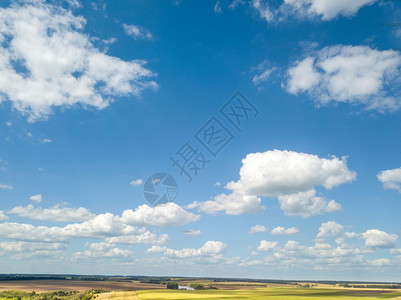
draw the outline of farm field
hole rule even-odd
[[[346,287],[330,284],[313,283],[310,287],[305,287],[306,283],[301,282],[289,284],[264,283],[239,281],[217,281],[203,279],[195,280],[182,280],[171,280],[183,285],[197,284],[207,287],[214,287],[197,290],[176,290],[166,289],[166,285],[143,283],[134,280],[130,281],[96,280],[26,280],[0,281],[0,299],[16,299],[27,300],[32,299],[36,300],[51,299],[76,300],[82,299],[105,300],[178,300],[192,299],[201,300],[237,299],[274,300],[301,300],[312,299],[316,300],[325,299],[352,300],[396,299],[401,300],[401,289],[391,288],[387,285],[382,286],[378,284],[374,286],[366,285],[362,288],[357,285],[353,287]],[[54,291],[76,291],[68,294]],[[3,292],[7,290],[12,292]]]
[[[165,289],[165,285],[143,283],[128,281],[115,281],[69,280],[17,280],[13,281],[0,281],[0,291],[13,290],[29,291],[34,291],[38,293],[56,291],[85,291],[87,290],[98,289],[114,291],[120,291],[146,289]]]
[[[195,299],[200,300],[207,299],[211,300],[218,299],[251,299],[260,300],[264,299],[269,300],[284,300],[293,299],[297,300],[310,299],[340,299],[348,300],[359,299],[371,300],[376,299],[401,299],[401,291],[373,290],[374,289],[365,290],[357,289],[329,288],[325,289],[319,288],[301,288],[291,287],[289,288],[260,288],[249,290],[214,290],[192,291],[151,290],[153,291],[146,290],[138,291],[138,297],[142,300],[151,300],[156,299],[160,300],[167,299]]]

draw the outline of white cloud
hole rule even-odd
[[[149,248],[145,251],[148,253],[163,253],[165,251],[166,247],[157,246],[153,246]]]
[[[399,249],[392,249],[391,248],[390,253],[395,254],[401,254],[401,248]]]
[[[277,228],[272,229],[271,234],[274,235],[291,235],[299,233],[299,230],[295,227],[291,227],[286,229],[286,228],[279,226],[275,227]]]
[[[201,235],[201,230],[185,230],[182,232],[186,235],[193,236],[197,236]]]
[[[272,22],[274,20],[274,16],[272,11],[268,4],[266,2],[265,4],[263,0],[253,0],[252,4],[254,8],[258,11],[260,17],[268,22]]]
[[[76,208],[60,207],[60,205],[56,205],[50,208],[42,208],[40,207],[36,208],[30,203],[27,207],[17,206],[8,211],[8,213],[17,215],[21,217],[27,217],[34,220],[44,220],[56,222],[68,222],[83,221],[88,220],[96,216],[87,209],[82,207]]]
[[[82,252],[79,252],[75,253],[75,257],[81,259],[84,257],[91,258],[102,258],[115,259],[132,257],[133,255],[132,251],[130,250],[123,249],[116,247],[116,245],[111,243],[105,242],[101,242],[97,243],[94,243],[90,244],[89,249]]]
[[[242,0],[234,0],[227,6],[231,9],[235,9],[238,5],[243,5],[244,3],[244,1]]]
[[[6,122],[6,124],[5,122],[6,126],[11,127],[12,126],[12,122]]]
[[[9,185],[5,184],[0,184],[0,189],[13,189],[13,187]]]
[[[377,176],[378,180],[383,183],[383,185],[385,189],[393,189],[398,191],[401,192],[401,166],[400,168],[388,170],[381,171]]]
[[[340,15],[345,16],[352,16],[356,14],[361,7],[373,4],[376,0],[338,0],[334,1],[330,0],[284,0],[285,5],[286,5],[293,9],[295,13],[301,14],[308,15],[312,17],[317,16],[321,17],[321,19],[326,21],[334,18]]]
[[[26,224],[14,223],[7,222],[5,223],[0,223],[0,237],[10,239],[25,241],[55,242],[63,242],[68,239],[62,234],[62,229],[58,227],[54,227],[36,226],[30,224]]]
[[[106,241],[110,243],[119,244],[155,244],[159,245],[162,244],[166,244],[170,240],[168,235],[166,234],[161,234],[159,237],[155,234],[148,231],[144,232],[144,233],[136,235],[131,235],[114,237],[106,238]]]
[[[270,62],[266,60],[265,60],[256,67],[251,69],[256,73],[257,73],[253,78],[252,80],[254,85],[260,90],[264,89],[263,88],[263,84],[265,84],[271,77],[272,73],[276,71],[277,69],[276,67],[272,67]]]
[[[41,194],[37,194],[35,195],[34,195],[28,198],[31,199],[29,200],[36,202],[36,203],[40,203],[42,200],[42,196]]]
[[[151,40],[153,39],[153,35],[146,29],[141,26],[135,25],[133,25],[123,24],[123,28],[126,34],[131,37],[135,39],[140,39]]]
[[[9,218],[7,215],[6,216],[2,210],[0,210],[0,221],[7,221]]]
[[[362,238],[365,239],[365,244],[367,247],[388,248],[393,248],[397,246],[397,242],[398,236],[395,234],[389,234],[383,231],[382,231],[375,229],[371,229],[362,234]]]
[[[73,238],[101,238],[117,236],[139,234],[144,233],[135,227],[123,223],[120,217],[108,213],[100,214],[89,220],[81,223],[75,223],[69,224],[63,227],[56,227],[36,226],[29,224],[12,223],[8,222],[0,224],[0,237],[5,238],[24,241],[62,242],[67,241]]]
[[[274,241],[275,242],[263,240],[259,242],[261,243],[260,244],[257,248],[257,250],[264,252],[266,252],[274,249],[278,246],[278,242]]]
[[[234,193],[230,194],[224,194],[224,193],[216,196],[211,200],[200,202],[195,201],[187,206],[188,210],[189,209],[197,208],[199,212],[203,212],[209,214],[215,214],[223,210],[226,214],[235,215],[239,215],[245,213],[256,213],[260,212],[262,208],[260,204],[262,200],[256,196],[251,196],[238,194]]]
[[[277,197],[280,203],[280,208],[284,211],[286,215],[291,216],[300,216],[304,218],[307,218],[315,215],[319,215],[325,213],[333,212],[341,210],[342,206],[338,203],[333,200],[328,201],[321,197],[316,197],[316,191],[313,189],[308,191],[287,195],[281,195]]]
[[[368,46],[350,46],[338,45],[324,48],[301,61],[296,62],[295,65],[288,70],[288,80],[286,84],[286,88],[288,92],[296,95],[300,93],[306,93],[315,100],[318,105],[325,105],[331,102],[359,104],[365,107],[369,110],[376,110],[381,112],[397,110],[401,107],[401,94],[397,87],[399,85],[397,76],[401,68],[401,56],[399,52],[392,50],[385,50],[381,51],[369,48]]]
[[[206,257],[214,257],[220,255],[225,250],[226,246],[225,244],[219,241],[207,241],[202,247],[197,249],[193,248],[186,248],[179,250],[172,249],[164,247],[157,246],[153,246],[146,251],[149,253],[162,253],[168,257],[172,258],[183,259],[187,258]]]
[[[143,180],[141,179],[136,179],[138,180],[133,180],[129,183],[134,186],[141,185],[143,184]]]
[[[268,1],[258,0],[253,0],[252,5],[258,12],[261,18],[268,22],[277,22],[282,21],[291,16],[294,16],[299,19],[306,18],[319,18],[324,21],[328,21],[341,15],[347,17],[355,15],[358,11],[358,10],[364,6],[370,5],[376,2],[378,0],[335,0],[337,1],[329,0],[285,0],[276,8],[270,7]]]
[[[84,107],[93,107],[101,110],[109,105],[113,96],[128,95],[139,95],[144,88],[157,88],[156,82],[147,79],[155,75],[143,66],[145,62],[136,60],[127,62],[115,57],[110,56],[102,52],[91,43],[91,38],[83,30],[86,20],[82,17],[74,16],[71,12],[59,6],[45,4],[45,1],[38,0],[24,3],[24,5],[13,4],[10,8],[0,8],[0,79],[0,92],[4,95],[2,100],[10,100],[15,109],[27,115],[30,121],[45,118],[50,114],[55,107],[71,107],[79,104]],[[11,40],[5,43],[7,39]]]
[[[22,252],[30,252],[40,250],[54,250],[52,251],[61,250],[65,250],[67,244],[63,243],[56,243],[26,242],[20,241],[16,242],[14,241],[10,242],[9,240],[8,242],[2,241],[4,242],[0,242],[0,251],[9,252],[9,253]]]
[[[318,238],[331,237],[340,235],[343,231],[343,229],[344,227],[336,222],[332,221],[330,221],[326,223],[322,223],[319,229],[319,231],[317,235]]]
[[[275,150],[262,153],[252,153],[247,155],[242,161],[242,166],[240,172],[240,180],[236,182],[228,182],[227,188],[241,194],[270,196],[287,195],[296,193],[309,191],[318,185],[330,189],[344,183],[353,181],[356,177],[356,173],[348,170],[346,158],[340,159],[332,155],[331,159],[321,158],[315,155],[298,152],[283,150]]]
[[[256,226],[252,226],[249,230],[248,233],[259,233],[266,232],[267,230],[267,228],[265,226],[261,225],[254,225]]]
[[[287,215],[299,215],[303,217],[308,217],[319,214],[341,210],[341,205],[333,200],[328,201],[321,197],[316,197],[315,186],[321,186],[330,189],[344,183],[353,181],[356,177],[356,173],[348,169],[345,156],[340,159],[334,156],[328,159],[309,154],[290,151],[273,150],[262,153],[250,153],[242,161],[242,166],[240,170],[240,178],[237,182],[231,181],[225,187],[233,192],[229,194],[221,194],[216,196],[211,200],[200,202],[195,201],[186,207],[190,209],[196,208],[201,212],[212,214],[223,211],[227,214],[238,215],[244,213],[258,213],[264,208],[261,204],[260,196],[271,196],[278,197],[281,207]]]
[[[170,202],[168,203],[159,205],[153,208],[145,204],[140,206],[134,211],[130,209],[123,212],[122,216],[122,220],[126,223],[131,225],[142,226],[154,225],[163,227],[168,226],[182,226],[192,222],[198,221],[201,217],[185,210],[181,207],[174,203]]]

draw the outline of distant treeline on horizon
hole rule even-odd
[[[215,282],[247,282],[264,283],[287,284],[295,285],[300,282],[305,283],[312,283],[329,284],[350,287],[362,287],[367,284],[371,287],[376,284],[380,287],[387,284],[391,288],[401,288],[401,282],[376,282],[354,281],[315,280],[287,280],[265,279],[223,278],[201,277],[157,276],[136,276],[104,275],[88,275],[66,274],[0,274],[0,281],[23,280],[72,280],[95,281],[130,281],[135,280],[150,283],[155,283],[160,281],[181,280],[191,281],[192,280],[211,280]]]

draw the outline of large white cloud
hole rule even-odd
[[[227,184],[227,188],[241,194],[271,196],[286,195],[308,191],[319,185],[324,187],[330,189],[344,183],[352,181],[356,178],[356,173],[349,170],[347,166],[346,158],[339,159],[333,155],[330,159],[324,158],[320,158],[316,155],[299,152],[289,151],[274,150],[261,153],[252,153],[247,155],[242,161],[242,166],[240,170],[240,179],[236,182],[232,181]]]
[[[355,15],[358,11],[358,10],[364,6],[371,5],[379,0],[301,0],[283,0],[279,6],[275,8],[271,5],[269,5],[269,0],[253,0],[252,3],[253,8],[259,13],[260,18],[261,18],[268,22],[279,22],[284,20],[291,16],[300,19],[309,19],[318,18],[324,21],[328,21],[341,15],[347,17]]]
[[[381,171],[377,176],[378,180],[383,183],[383,185],[385,189],[393,189],[398,191],[401,192],[401,166],[400,168],[388,170]]]
[[[365,240],[365,244],[367,247],[388,248],[393,248],[397,246],[397,242],[398,236],[395,234],[389,234],[383,231],[375,229],[371,229],[362,234],[362,236]]]
[[[348,169],[345,156],[340,159],[334,156],[330,158],[320,158],[315,155],[305,153],[283,150],[275,150],[262,153],[250,153],[242,161],[239,180],[229,182],[225,187],[233,192],[229,194],[221,194],[214,197],[214,199],[203,202],[195,202],[187,206],[187,208],[198,208],[199,211],[211,214],[223,211],[227,214],[255,213],[262,210],[260,196],[269,196],[278,197],[281,207],[287,215],[298,215],[304,217],[340,210],[342,206],[333,200],[329,201],[321,197],[316,196],[315,186],[322,186],[327,189],[355,180],[356,173]]]
[[[401,56],[398,51],[390,50],[385,50],[381,51],[365,46],[354,46],[336,45],[338,46],[327,47],[320,50],[298,62],[288,70],[288,79],[286,84],[286,88],[288,92],[296,95],[300,93],[306,93],[315,100],[318,105],[325,105],[331,102],[351,103],[362,105],[367,109],[372,110],[377,110],[381,112],[392,111],[401,108],[401,94],[399,88],[399,73],[401,69]]]
[[[74,16],[70,11],[55,5],[48,5],[42,0],[24,1],[20,4],[16,3],[7,8],[0,8],[0,91],[3,95],[3,100],[10,100],[14,108],[28,115],[31,121],[46,117],[54,107],[68,107],[79,104],[84,107],[89,106],[99,109],[105,108],[112,100],[112,96],[129,95],[139,95],[144,88],[157,88],[156,82],[148,79],[155,74],[143,67],[145,62],[139,60],[127,61],[105,54],[92,44],[91,37],[82,32],[86,21],[83,17]]]
[[[50,208],[42,208],[40,207],[36,208],[31,204],[27,206],[17,206],[8,211],[9,214],[15,214],[22,217],[28,217],[34,220],[44,220],[58,222],[72,222],[89,220],[95,216],[86,208],[81,207],[77,208],[61,207],[57,205]]]
[[[123,212],[122,216],[122,220],[126,223],[131,225],[142,226],[154,225],[159,226],[182,226],[192,222],[198,221],[201,217],[185,210],[180,206],[174,203],[170,202],[165,204],[159,205],[153,208],[145,204],[138,207],[135,211],[130,209]]]

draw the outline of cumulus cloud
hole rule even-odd
[[[274,235],[291,235],[299,233],[299,230],[295,227],[286,228],[279,226],[278,226],[273,229],[272,228],[271,234]]]
[[[125,224],[122,222],[120,217],[108,213],[100,214],[89,220],[81,223],[75,223],[69,224],[63,227],[58,227],[36,226],[29,224],[14,223],[8,222],[0,224],[0,237],[5,238],[24,241],[59,242],[63,242],[68,241],[73,238],[102,238],[116,236],[138,234],[143,233],[136,227]]]
[[[278,242],[274,241],[275,242],[270,241],[262,240],[257,248],[257,250],[264,252],[266,252],[274,249],[278,246]]]
[[[288,92],[295,95],[306,93],[319,105],[326,105],[331,102],[340,103],[348,103],[361,105],[369,110],[376,110],[382,112],[398,110],[401,106],[401,94],[398,88],[398,77],[401,67],[401,56],[399,52],[392,50],[378,50],[365,46],[352,46],[338,45],[324,48],[296,63],[288,71],[288,79],[285,85]]]
[[[377,176],[378,180],[383,183],[383,185],[385,189],[393,189],[398,191],[401,192],[401,166],[400,168],[388,170],[381,171]]]
[[[261,201],[260,197],[255,196],[243,195],[235,193],[229,194],[223,194],[216,195],[212,200],[208,200],[203,202],[198,202],[196,201],[188,205],[187,208],[190,209],[197,208],[199,212],[203,212],[209,214],[215,214],[219,212],[223,211],[227,214],[232,215],[239,215],[245,213],[257,213],[262,209],[261,205]]]
[[[75,253],[75,258],[77,258],[81,259],[86,257],[87,258],[102,258],[115,259],[132,257],[133,255],[132,251],[127,249],[123,249],[116,247],[116,245],[111,243],[105,242],[100,242],[98,243],[94,243],[90,244],[89,249],[82,252],[79,252]]]
[[[145,233],[134,235],[130,235],[114,237],[106,238],[106,241],[110,243],[117,244],[126,244],[130,245],[135,244],[158,244],[156,245],[166,244],[170,239],[168,235],[169,234],[161,234],[159,237],[155,234],[148,231],[143,232]]]
[[[300,192],[295,194],[285,195],[281,195],[277,197],[280,203],[280,208],[284,211],[286,215],[291,216],[300,216],[304,218],[307,218],[315,215],[319,215],[325,213],[333,212],[341,210],[342,206],[338,203],[333,200],[328,201],[321,197],[316,197],[316,192],[314,189],[304,192]]]
[[[146,29],[141,26],[137,25],[134,25],[124,24],[122,25],[124,30],[127,35],[135,39],[142,39],[151,40],[153,39],[153,35]]]
[[[310,154],[284,150],[275,150],[262,153],[252,153],[247,155],[242,161],[242,166],[240,170],[240,180],[236,182],[232,181],[227,184],[227,188],[241,194],[270,196],[287,195],[296,193],[309,191],[318,185],[330,189],[344,183],[353,181],[356,177],[356,173],[349,170],[347,166],[347,162],[345,157],[340,159],[334,156],[329,159],[323,158]]]
[[[33,242],[29,242],[17,241],[19,242],[11,241],[6,241],[8,242],[2,241],[4,242],[0,242],[0,251],[8,252],[12,253],[19,252],[28,252],[42,250],[54,251],[59,250],[65,250],[67,244],[63,243],[55,243]]]
[[[42,196],[41,194],[37,194],[35,195],[34,195],[28,198],[31,199],[29,200],[36,202],[36,203],[40,203],[42,200]]]
[[[332,221],[330,221],[326,223],[322,223],[319,229],[319,231],[317,235],[317,237],[321,238],[326,237],[331,237],[341,235],[339,234],[343,232],[343,229],[344,227],[336,222]]]
[[[130,209],[126,210],[122,213],[122,220],[126,223],[131,225],[142,226],[154,225],[159,226],[165,227],[172,226],[182,226],[192,222],[198,221],[201,217],[185,210],[180,206],[174,203],[170,202],[163,204],[159,205],[153,208],[145,204],[138,207],[135,211]]]
[[[389,234],[383,231],[382,231],[375,229],[371,229],[362,234],[362,238],[365,239],[365,244],[367,247],[380,248],[393,248],[397,246],[397,243],[398,235],[394,234]]]
[[[69,222],[84,221],[93,218],[95,215],[91,213],[88,209],[81,207],[78,208],[60,207],[60,205],[56,205],[50,208],[43,208],[39,207],[35,208],[31,203],[27,206],[19,206],[15,207],[8,211],[9,214],[15,214],[21,217],[27,217],[34,220],[43,220],[57,222]],[[36,197],[32,195],[31,199],[32,201],[32,197]],[[35,196],[40,196],[39,194]],[[39,202],[39,201],[33,200]]]
[[[336,222],[332,221],[329,221],[325,223],[322,223],[316,236],[316,240],[317,242],[321,242],[328,238],[334,238],[336,243],[339,244],[343,244],[345,243],[345,239],[350,238],[362,237],[360,236],[362,235],[354,232],[344,231],[344,226]]]
[[[139,95],[144,88],[156,88],[157,84],[150,79],[154,74],[143,66],[145,62],[140,60],[124,61],[116,57],[110,56],[97,49],[91,42],[91,37],[83,32],[86,20],[82,17],[73,15],[72,12],[59,6],[47,4],[41,0],[36,1],[27,1],[22,4],[14,3],[9,8],[0,8],[0,79],[0,91],[3,95],[0,101],[5,100],[11,101],[13,108],[27,115],[30,121],[46,118],[55,107],[69,107],[78,105],[103,109],[113,100],[112,96],[129,95]]]
[[[252,226],[248,231],[248,233],[259,233],[266,232],[267,230],[267,228],[265,226],[261,225],[254,225],[256,226]]]
[[[222,254],[226,247],[226,245],[219,241],[207,241],[202,247],[197,249],[193,248],[186,248],[179,250],[172,249],[164,247],[157,246],[153,246],[146,251],[149,253],[162,253],[168,257],[173,258],[182,259],[186,258],[207,257],[214,257]]]
[[[264,208],[261,204],[261,196],[277,197],[281,207],[287,215],[298,215],[304,218],[319,214],[341,210],[341,205],[333,200],[328,201],[322,197],[316,196],[315,186],[322,186],[327,189],[355,180],[356,173],[348,169],[345,156],[340,159],[334,156],[330,158],[320,158],[315,155],[284,150],[275,150],[262,153],[249,153],[242,161],[239,180],[229,182],[225,188],[233,192],[229,194],[221,194],[208,201],[200,202],[195,201],[186,207],[190,209],[195,208],[202,212],[213,214],[223,211],[227,214],[238,215],[244,213],[258,213]]]
[[[293,16],[299,19],[309,19],[318,18],[324,21],[327,21],[335,18],[341,15],[347,17],[354,16],[362,7],[370,5],[378,1],[379,0],[338,0],[334,1],[330,0],[285,0],[276,8],[270,6],[268,1],[258,0],[253,0],[252,5],[259,14],[261,18],[268,22],[276,22],[283,21],[289,17]]]

